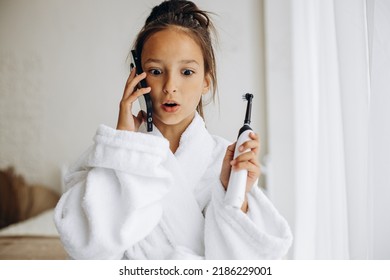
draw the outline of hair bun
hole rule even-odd
[[[184,0],[169,0],[163,2],[159,5],[153,8],[151,13],[147,19],[145,25],[162,24],[175,24],[192,28],[196,28],[200,27],[204,28],[208,28],[210,21],[207,12],[200,10],[193,2]]]

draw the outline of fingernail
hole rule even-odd
[[[241,153],[244,149],[244,147],[242,146],[241,147],[240,145],[239,150]]]

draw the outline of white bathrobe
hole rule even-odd
[[[248,195],[248,213],[244,213],[239,209],[225,206],[223,202],[225,191],[219,179],[223,158],[229,143],[223,139],[209,134],[201,117],[197,114],[181,137],[179,147],[175,154],[170,151],[168,142],[155,127],[153,133],[148,133],[121,131],[102,125],[98,129],[94,139],[94,144],[71,169],[65,180],[68,190],[59,201],[55,213],[55,222],[65,248],[71,258],[78,259],[280,259],[286,254],[292,242],[292,236],[288,224],[258,187],[254,185]]]

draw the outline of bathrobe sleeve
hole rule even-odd
[[[173,180],[169,171],[164,168],[163,163],[169,150],[169,143],[163,138],[136,132],[119,131],[101,124],[94,139],[94,145],[90,148],[69,173],[65,181],[68,190],[61,198],[55,210],[55,222],[66,250],[71,257],[77,259],[122,259],[125,251],[150,233],[160,221],[162,214],[162,208],[161,201],[169,190]]]
[[[285,219],[281,216],[273,205],[256,184],[252,188],[248,195],[248,212],[244,213],[239,209],[224,205],[225,190],[219,179],[215,180],[220,177],[215,175],[213,180],[211,176],[208,185],[212,188],[211,197],[205,212],[205,259],[281,259],[287,254],[288,250],[292,243],[292,235],[288,224]],[[220,173],[221,161],[219,161],[218,168],[214,171]],[[220,152],[224,155],[225,149]],[[223,158],[220,154],[219,158]]]

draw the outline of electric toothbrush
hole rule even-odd
[[[237,171],[232,169],[231,172],[227,189],[224,202],[226,206],[227,205],[237,208],[241,208],[243,203],[245,199],[245,194],[247,178],[247,170],[239,170]],[[247,92],[243,97],[243,99],[247,100],[247,105],[245,117],[244,124],[239,131],[234,153],[234,159],[240,155],[249,151],[249,149],[241,152],[237,149],[245,142],[251,139],[248,135],[253,131],[249,125],[251,121],[251,111],[253,95]]]

